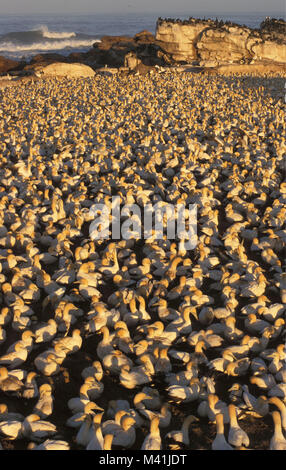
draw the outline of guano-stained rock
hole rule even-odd
[[[181,62],[185,61],[188,62],[198,59],[196,43],[200,33],[211,23],[203,21],[199,23],[195,22],[188,24],[171,23],[167,22],[157,23],[156,39],[158,44],[166,53],[170,54],[173,60]]]
[[[226,26],[222,28],[217,28],[213,27],[204,30],[201,34],[199,39],[196,44],[198,55],[202,61],[211,60],[215,61],[220,64],[227,63],[237,63],[243,60],[252,58],[252,55],[247,48],[247,41],[249,34],[248,28],[230,27]]]
[[[254,30],[247,27],[227,22],[208,20],[200,20],[192,18],[188,20],[183,20],[163,19],[159,18],[157,22],[156,33],[156,40],[158,45],[169,58],[170,61],[191,63],[198,62],[204,66],[212,66],[235,63],[239,64],[247,64],[253,61],[265,62],[286,63],[286,41],[285,36],[286,28],[286,24],[284,20],[267,19],[262,23],[260,30]]]

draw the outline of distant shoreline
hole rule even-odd
[[[129,72],[148,73],[153,67],[166,67],[178,65],[186,65],[192,67],[202,67],[204,71],[218,73],[221,67],[225,67],[224,73],[229,73],[228,66],[235,67],[238,73],[255,73],[274,72],[280,73],[286,63],[286,21],[268,17],[261,22],[259,28],[252,28],[229,20],[190,18],[164,18],[158,17],[156,21],[156,35],[152,34],[148,29],[136,33],[133,37],[126,34],[122,35],[105,35],[99,40],[87,34],[75,32],[67,29],[59,31],[54,31],[43,25],[32,31],[7,33],[5,37],[6,43],[11,46],[13,42],[17,45],[25,40],[26,47],[31,51],[40,43],[45,46],[45,52],[36,54],[31,57],[16,61],[0,55],[0,74],[27,75],[41,73],[42,68],[56,63],[67,64],[82,64],[89,67],[95,71],[105,67],[114,68],[116,73],[125,68]],[[68,55],[59,53],[57,47],[68,45],[72,51]],[[73,51],[73,47],[81,45],[89,46],[88,51]]]
[[[96,41],[106,35],[122,35],[131,37],[143,30],[147,30],[154,34],[158,17],[162,16],[166,17],[186,19],[192,16],[198,19],[217,19],[225,21],[231,21],[235,24],[244,25],[253,29],[258,28],[261,22],[267,16],[278,18],[286,16],[283,12],[278,13],[272,12],[267,13],[261,12],[253,12],[246,15],[241,13],[195,12],[180,13],[176,12],[170,13],[162,11],[154,14],[147,13],[136,15],[134,13],[106,15],[102,14],[92,15],[80,15],[72,14],[63,16],[50,14],[44,15],[9,15],[9,20],[7,21],[8,16],[2,15],[0,19],[0,56],[18,60],[23,58],[27,61],[37,54],[41,53],[59,53],[65,56],[72,52],[86,52],[91,45],[92,40]],[[60,34],[64,32],[72,33],[73,37],[68,39],[63,37],[61,41],[51,38],[36,36],[32,37],[32,33],[45,29],[53,34]],[[28,32],[31,37],[27,39]],[[14,35],[11,40],[10,34]]]

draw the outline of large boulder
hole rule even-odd
[[[21,65],[21,63],[17,61],[5,58],[6,57],[0,56],[0,74],[5,74],[10,71],[15,70]]]
[[[77,78],[82,78],[93,77],[95,74],[94,70],[90,67],[86,65],[77,63],[69,64],[71,63],[54,63],[47,66],[37,69],[41,76],[53,76]]]

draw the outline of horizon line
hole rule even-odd
[[[267,10],[257,11],[228,11],[224,10],[222,11],[199,11],[185,12],[181,11],[177,13],[169,11],[164,12],[165,15],[185,16],[190,15],[190,16],[199,14],[204,16],[209,15],[213,16],[218,14],[229,15],[244,15],[275,14],[275,15],[279,14],[286,15],[286,11],[277,11],[275,10],[271,11]],[[162,15],[163,13],[162,11],[149,12],[143,11],[127,11],[123,13],[119,11],[111,12],[96,12],[86,11],[85,13],[72,11],[68,15],[86,16],[87,15],[108,15],[112,16],[121,15],[119,16],[128,15],[144,14],[153,15]],[[67,12],[62,11],[58,12],[21,12],[17,13],[13,12],[2,12],[2,15],[21,16],[34,15],[32,16],[45,15],[67,15]]]

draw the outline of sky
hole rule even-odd
[[[251,0],[7,0],[0,0],[0,10],[1,14],[39,14],[46,13],[57,14],[67,13],[65,14],[78,13],[76,14],[117,13],[123,14],[140,12],[143,13],[158,13],[163,15],[170,13],[176,14],[185,13],[190,14],[198,12],[213,13],[237,13],[257,12],[266,13],[285,12],[285,0]]]

